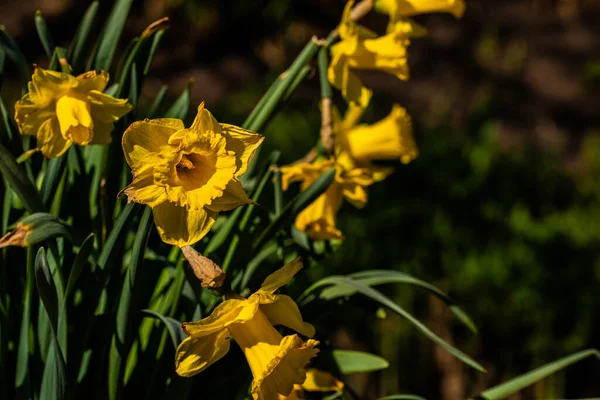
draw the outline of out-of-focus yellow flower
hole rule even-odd
[[[457,18],[461,18],[465,10],[465,5],[464,0],[376,0],[375,6],[375,10],[384,13],[389,14],[392,20],[395,20],[415,15],[427,13],[444,12],[453,14]]]
[[[22,135],[36,135],[38,148],[46,158],[55,158],[60,156],[74,143],[84,146],[91,144],[107,144],[111,142],[111,133],[114,122],[131,110],[131,106],[127,103],[127,99],[118,99],[103,93],[110,76],[105,72],[90,71],[76,77],[66,74],[36,67],[32,79],[28,85],[29,92],[15,104],[15,119]]]
[[[353,105],[367,106],[372,93],[362,83],[359,78],[352,70],[359,69],[381,70],[393,75],[402,80],[408,79],[409,73],[406,54],[406,49],[409,43],[408,24],[390,24],[386,35],[378,38],[376,33],[356,24],[351,20],[350,13],[353,1],[349,1],[345,9],[339,29],[341,41],[331,47],[332,59],[328,71],[328,78],[332,85],[340,90],[346,101]]]
[[[336,177],[327,190],[297,216],[295,222],[295,227],[299,230],[304,232],[311,238],[316,240],[323,239],[342,239],[343,235],[336,227],[335,218],[344,198],[357,208],[361,208],[367,203],[367,193],[365,188],[373,183],[372,173],[367,168],[356,168],[347,170],[333,160],[325,160],[312,163],[300,163],[282,167],[282,186],[285,191],[291,182],[302,182],[301,191],[305,190],[324,173],[336,167]]]
[[[306,380],[301,385],[295,384],[292,392],[288,397],[279,395],[279,400],[300,400],[305,398],[305,392],[338,392],[344,389],[344,383],[338,380],[334,376],[327,372],[312,368],[306,370]]]
[[[178,374],[187,377],[197,374],[222,357],[228,352],[230,344],[229,338],[230,334],[243,350],[254,378],[251,392],[254,400],[276,400],[278,395],[289,396],[294,385],[304,382],[306,378],[305,366],[318,352],[316,340],[309,339],[305,342],[296,334],[283,337],[272,325],[283,325],[310,338],[314,335],[315,331],[313,326],[303,321],[296,303],[288,296],[274,294],[277,289],[287,284],[302,267],[301,259],[298,258],[267,277],[259,290],[248,298],[231,298],[218,305],[211,315],[197,322],[183,323],[183,331],[190,336],[179,345],[176,354],[176,370]]]
[[[230,124],[219,124],[202,103],[198,108],[198,113],[191,127],[186,129],[182,120],[167,118],[139,121],[132,124],[123,135],[122,144],[125,157],[132,170],[133,180],[123,191],[128,199],[152,207],[156,226],[163,241],[180,247],[193,244],[206,235],[215,221],[218,212],[230,210],[244,204],[251,203],[238,179],[245,171],[256,149],[264,139],[261,135]]]
[[[372,162],[381,161],[398,160],[405,164],[409,163],[419,154],[413,136],[411,118],[405,109],[396,103],[387,117],[371,125],[362,124],[357,125],[365,109],[357,106],[349,106],[343,120],[335,109],[333,113],[334,129],[336,141],[337,162],[348,170],[355,168],[368,168],[373,174],[373,180],[379,181],[385,178],[392,169],[388,167],[381,167]]]

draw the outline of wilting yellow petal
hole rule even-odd
[[[272,325],[283,325],[301,334],[310,338],[314,336],[315,332],[315,328],[310,324],[303,321],[300,311],[296,303],[289,296],[283,295],[276,295],[273,303],[260,304],[260,309],[266,316]]]
[[[210,335],[201,337],[191,336],[182,341],[178,347],[176,353],[175,367],[178,374],[185,377],[190,377],[199,373],[215,362],[222,358],[229,350],[230,346],[229,333],[227,328]]]
[[[43,123],[47,120],[55,116],[55,107],[51,106],[51,105],[44,108],[40,108],[35,104],[31,102],[29,93],[27,93],[21,100],[16,102],[15,107],[15,120],[21,133],[25,135],[37,135],[38,131]]]
[[[91,114],[94,121],[98,121],[106,123],[114,123],[131,110],[132,106],[127,103],[127,99],[118,99],[98,91],[90,91],[88,94],[88,99],[90,106]]]
[[[344,386],[343,382],[337,380],[334,376],[327,372],[312,368],[308,368],[306,372],[306,379],[301,386],[305,390],[313,392],[322,392],[341,391]]]
[[[299,256],[293,260],[277,270],[266,277],[261,286],[259,292],[272,294],[278,289],[283,286],[285,286],[302,267],[302,260]]]
[[[152,119],[154,120],[137,121],[130,125],[124,133],[122,139],[122,145],[125,158],[134,173],[138,169],[152,162],[156,162],[156,158],[161,151],[161,147],[168,144],[169,137],[179,130],[184,129],[183,121],[176,119]],[[147,159],[149,155],[155,159],[151,161]]]
[[[73,143],[72,140],[63,139],[57,117],[52,117],[44,122],[40,127],[37,136],[37,146],[46,158],[55,158],[61,156],[70,146]]]
[[[56,102],[56,112],[61,132],[64,138],[72,140],[81,145],[87,145],[93,137],[93,125],[90,113],[90,108],[85,96],[75,93],[63,96]]]
[[[48,106],[55,102],[57,99],[66,94],[69,90],[77,85],[76,79],[71,75],[59,72],[44,69],[36,67],[32,76],[32,80],[28,84],[29,97],[32,103],[36,104],[40,109]]]
[[[217,214],[212,211],[203,209],[197,210],[188,210],[184,207],[178,206],[168,201],[166,201],[153,208],[154,221],[161,238],[164,242],[176,246],[181,247],[194,244],[207,234],[210,230],[215,221]]]
[[[221,197],[215,198],[211,203],[205,207],[215,212],[228,211],[245,204],[255,203],[250,199],[249,199],[244,189],[239,181],[235,178],[228,183]]]
[[[464,0],[377,0],[375,4],[375,10],[384,13],[389,14],[392,19],[398,19],[404,17],[427,13],[442,12],[452,13],[457,18],[461,18],[464,12],[465,8]]]
[[[221,134],[227,138],[227,143],[226,150],[235,152],[237,160],[237,170],[234,176],[238,177],[245,173],[250,162],[256,150],[264,140],[263,136],[251,131],[229,124],[220,124],[222,128]]]
[[[167,200],[167,194],[164,187],[154,184],[154,179],[150,169],[148,169],[135,176],[132,181],[122,192],[128,196],[128,202],[132,201],[152,207],[156,207]]]

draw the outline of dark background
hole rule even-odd
[[[451,294],[472,317],[480,330],[476,337],[457,322],[443,304],[408,286],[389,286],[382,289],[448,341],[480,361],[490,372],[485,376],[472,371],[426,339],[393,313],[377,319],[375,306],[364,307],[364,299],[353,296],[342,313],[312,314],[307,320],[337,322],[337,347],[367,350],[384,356],[392,365],[382,373],[353,377],[352,382],[366,398],[396,393],[415,393],[431,399],[462,399],[537,366],[585,348],[600,347],[600,75],[600,5],[597,1],[493,0],[467,2],[467,11],[461,21],[444,14],[420,16],[416,19],[429,30],[429,36],[413,41],[408,51],[412,77],[407,83],[379,73],[360,73],[364,81],[376,93],[364,120],[371,123],[387,115],[394,101],[404,105],[413,117],[420,157],[370,189],[370,202],[359,212],[346,203],[339,216],[339,224],[347,239],[336,254],[313,271],[314,277],[370,269],[389,268],[407,272],[435,284]],[[122,43],[127,43],[151,22],[166,15],[172,23],[143,91],[146,102],[156,95],[163,84],[167,84],[174,99],[193,77],[192,105],[204,101],[220,121],[240,124],[273,79],[286,68],[312,35],[323,36],[338,23],[345,2],[338,0],[284,0],[228,1],[153,0],[135,3]],[[89,3],[85,1],[1,1],[1,21],[30,61],[47,65],[36,33],[33,17],[36,8],[43,12],[56,43],[67,45]],[[292,162],[309,150],[319,134],[318,77],[314,76],[303,85],[265,131],[265,146],[282,149],[284,162]],[[600,363],[590,358],[526,390],[517,399],[600,397]],[[381,33],[387,22],[386,16],[371,13],[362,22]],[[107,17],[112,1],[100,1],[103,17]]]

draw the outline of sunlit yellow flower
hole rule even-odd
[[[342,239],[343,235],[336,227],[336,216],[344,198],[356,207],[361,208],[367,203],[367,193],[365,188],[373,183],[372,173],[367,168],[357,168],[346,170],[338,163],[333,160],[325,160],[312,163],[302,163],[289,165],[281,168],[283,189],[287,190],[291,182],[302,182],[301,191],[305,190],[324,173],[336,167],[336,175],[334,180],[327,190],[297,216],[295,222],[295,227],[299,230],[305,232],[311,239]]]
[[[353,22],[350,17],[350,13],[353,2],[349,1],[345,9],[339,29],[341,41],[330,48],[332,57],[328,72],[328,78],[332,85],[340,90],[345,99],[351,104],[366,107],[371,97],[371,91],[364,86],[359,78],[352,70],[359,69],[380,70],[393,75],[402,80],[408,79],[409,72],[406,55],[406,49],[409,43],[409,36],[406,24],[390,24],[386,35],[379,37],[373,32]]]
[[[36,135],[38,148],[46,158],[59,157],[74,143],[84,146],[90,144],[106,144],[111,142],[111,133],[114,122],[132,109],[125,99],[117,99],[102,92],[107,85],[109,78],[107,73],[90,71],[76,77],[66,74],[36,67],[32,79],[28,85],[29,92],[15,104],[15,119],[22,135]]]
[[[288,296],[274,294],[277,289],[287,284],[302,267],[301,259],[298,258],[267,277],[258,291],[246,299],[240,297],[229,299],[217,306],[211,315],[197,322],[183,323],[183,331],[190,336],[179,345],[176,354],[176,370],[178,374],[187,377],[197,374],[222,357],[228,352],[230,344],[229,336],[233,337],[243,350],[254,378],[251,392],[254,400],[268,400],[277,399],[278,394],[288,396],[292,391],[294,384],[304,383],[306,376],[305,366],[318,352],[316,340],[309,339],[305,342],[296,334],[283,337],[272,325],[283,325],[310,338],[314,335],[315,331],[313,326],[303,321],[296,303]]]
[[[261,135],[230,124],[219,124],[202,103],[198,108],[198,113],[191,127],[186,129],[182,120],[167,118],[139,121],[132,124],[123,135],[122,144],[125,157],[132,170],[133,180],[123,191],[128,199],[152,207],[156,226],[163,241],[180,247],[193,244],[206,235],[215,221],[218,212],[230,210],[253,201],[248,198],[238,178],[244,174],[255,151],[264,139]]]
[[[387,117],[371,125],[363,124],[357,125],[363,113],[363,108],[356,106],[349,106],[343,120],[341,119],[336,109],[333,114],[337,161],[348,170],[355,168],[369,168],[373,173],[373,179],[380,182],[392,169],[379,166],[372,162],[398,160],[405,164],[413,160],[418,154],[413,135],[411,118],[403,107],[395,104]]]
[[[465,5],[464,0],[376,0],[375,6],[375,10],[390,15],[391,19],[398,19],[415,15],[427,13],[442,12],[451,13],[457,18],[462,17],[465,9]]]
[[[291,394],[288,396],[279,395],[279,400],[299,400],[305,398],[305,392],[338,392],[344,389],[344,383],[338,380],[334,376],[327,372],[312,368],[306,370],[306,380],[301,385],[296,384]]]

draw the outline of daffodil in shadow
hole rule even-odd
[[[125,157],[132,171],[133,181],[122,192],[128,196],[128,200],[148,205],[153,208],[154,220],[162,240],[167,243],[181,247],[193,244],[206,235],[214,223],[218,212],[231,210],[241,205],[251,203],[238,178],[244,174],[256,149],[263,142],[263,136],[233,125],[218,123],[202,102],[198,109],[198,113],[191,127],[186,129],[182,120],[167,118],[139,121],[132,124],[125,132],[122,139],[122,145]]]
[[[349,1],[344,11],[339,30],[341,41],[331,47],[331,61],[328,71],[328,79],[333,86],[340,90],[346,101],[353,105],[359,105],[365,108],[370,100],[372,92],[362,84],[360,79],[353,70],[358,70],[362,69],[383,71],[403,80],[408,79],[409,73],[406,50],[409,43],[409,35],[408,26],[404,24],[390,24],[387,33],[379,38],[376,33],[351,21],[351,9],[354,1]]]
[[[299,384],[305,381],[306,375],[305,366],[318,352],[318,342],[312,339],[304,341],[297,334],[282,336],[273,325],[283,325],[309,338],[314,336],[315,331],[313,326],[303,321],[296,303],[288,296],[274,294],[277,289],[287,284],[302,267],[301,259],[298,258],[267,277],[258,291],[246,299],[241,297],[229,298],[215,308],[211,315],[197,322],[183,323],[183,331],[190,336],[179,345],[176,354],[176,370],[179,375],[190,377],[200,372],[221,358],[229,351],[231,336],[243,350],[254,378],[251,391],[254,400],[276,400],[278,395],[289,396],[295,384]]]
[[[405,165],[417,157],[418,151],[413,136],[411,117],[404,108],[396,103],[387,117],[373,124],[359,124],[364,108],[356,106],[349,106],[342,120],[338,111],[334,109],[333,115],[337,162],[347,170],[358,168],[368,168],[373,174],[373,180],[379,181],[385,178],[393,169],[389,167],[384,167],[377,164],[378,161],[391,161],[398,160]]]
[[[291,394],[288,396],[279,395],[279,400],[300,400],[306,398],[306,392],[318,392],[322,393],[331,392],[340,392],[344,387],[343,382],[337,380],[334,376],[327,372],[312,368],[306,370],[306,380],[301,384],[296,384]]]
[[[74,143],[84,146],[91,144],[107,144],[111,142],[111,134],[114,122],[130,111],[131,107],[125,99],[118,99],[103,93],[109,81],[109,75],[105,72],[90,71],[76,77],[69,74],[47,70],[37,67],[28,86],[28,92],[15,105],[15,118],[21,135],[36,135],[38,148],[46,158],[55,158],[60,156]]]
[[[297,215],[294,226],[299,230],[304,232],[311,238],[316,240],[323,239],[342,239],[343,235],[336,225],[336,215],[344,199],[345,199],[358,208],[362,208],[367,202],[367,196],[366,187],[374,183],[371,171],[365,168],[356,168],[345,170],[341,165],[332,159],[317,161],[313,163],[299,163],[281,167],[283,190],[287,190],[291,182],[301,182],[301,191],[305,190],[324,173],[336,167],[336,177],[327,190],[306,208]]]
[[[390,15],[391,20],[395,20],[420,14],[442,12],[451,14],[458,18],[462,17],[465,10],[465,5],[464,0],[376,0],[375,5],[375,10]]]

